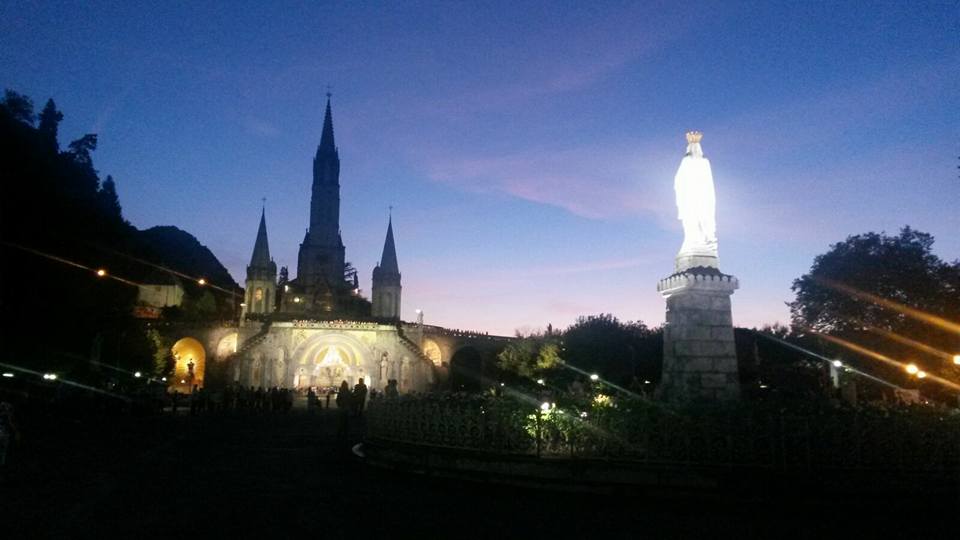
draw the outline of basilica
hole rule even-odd
[[[282,271],[278,281],[277,263],[270,256],[265,210],[261,215],[250,263],[247,267],[244,298],[238,331],[236,353],[230,356],[227,372],[234,383],[256,387],[282,387],[298,389],[335,387],[345,380],[352,386],[362,377],[370,388],[381,389],[393,379],[401,392],[426,389],[442,377],[446,363],[436,342],[425,337],[422,321],[407,323],[401,321],[401,279],[391,218],[387,225],[385,239],[379,264],[373,269],[371,300],[361,297],[356,272],[345,261],[345,249],[340,232],[340,160],[335,142],[330,100],[328,96],[321,138],[314,158],[309,224],[299,250],[295,278],[288,280]]]
[[[329,93],[320,140],[313,162],[309,222],[299,250],[295,276],[291,280],[286,267],[279,267],[270,255],[266,210],[262,211],[249,265],[238,320],[218,324],[168,323],[158,326],[170,346],[175,368],[168,382],[169,390],[188,393],[195,387],[239,384],[248,387],[327,390],[345,381],[352,387],[361,377],[371,390],[381,391],[392,381],[401,394],[440,388],[479,389],[494,384],[496,356],[511,338],[424,324],[421,311],[413,323],[401,320],[402,288],[392,217],[388,220],[379,263],[372,271],[372,288],[369,300],[360,293],[356,270],[347,262],[340,232],[340,161],[335,139]],[[177,284],[144,286],[140,309],[145,312],[179,304],[184,290]]]

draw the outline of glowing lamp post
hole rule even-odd
[[[917,375],[919,371],[919,369],[916,364],[912,363],[911,363],[907,365],[905,369],[907,373],[913,375]]]
[[[97,269],[96,272],[95,272],[98,277],[104,277],[107,275],[107,271],[105,269],[101,268],[99,269]]]
[[[590,376],[590,380],[595,382],[599,380],[599,375],[597,374],[591,374]]]

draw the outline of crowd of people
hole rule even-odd
[[[312,411],[335,408],[345,414],[356,416],[361,415],[368,400],[399,397],[398,382],[390,379],[382,392],[369,389],[361,377],[352,389],[347,381],[343,380],[339,386],[326,388],[312,387],[305,391],[278,387],[267,388],[251,386],[247,387],[237,384],[228,386],[220,390],[211,390],[194,386],[190,393],[169,392],[160,409],[174,413],[187,409],[193,415],[216,411],[289,412],[293,407],[295,399],[299,396],[306,397],[307,411]]]
[[[293,391],[289,389],[276,387],[269,388],[235,385],[228,386],[221,390],[211,391],[205,388],[200,388],[195,385],[189,395],[173,391],[167,395],[167,407],[173,413],[177,413],[181,407],[187,407],[191,415],[217,411],[235,411],[278,412],[286,413],[292,409],[295,396]]]

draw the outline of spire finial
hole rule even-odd
[[[262,211],[265,211],[265,207],[266,197],[262,197],[261,199],[262,203]]]
[[[336,148],[334,138],[330,98],[331,94],[328,90],[327,94],[328,100],[326,104],[322,131],[320,145],[318,151],[321,149],[335,152]]]
[[[388,208],[388,219],[392,221],[392,213],[393,205],[389,205]]]
[[[329,84],[325,86],[327,90],[326,95],[328,99],[329,100],[332,96],[332,85]]]

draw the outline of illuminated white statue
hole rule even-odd
[[[338,348],[334,346],[330,346],[321,362],[319,363],[318,367],[326,367],[345,366],[346,364],[341,356]]]
[[[715,193],[710,162],[704,157],[700,142],[703,134],[695,131],[685,134],[688,143],[686,154],[681,163],[675,177],[675,187],[678,216],[682,222],[684,230],[684,240],[677,258],[677,271],[696,266],[706,266],[717,267],[717,244],[715,214]]]

